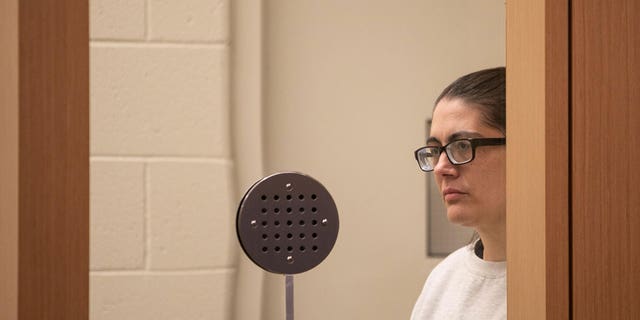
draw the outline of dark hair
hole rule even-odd
[[[482,70],[468,74],[457,79],[447,87],[443,91],[435,101],[436,106],[442,99],[462,99],[467,103],[480,109],[482,113],[484,122],[488,125],[506,133],[505,89],[505,67],[498,67],[496,68]]]

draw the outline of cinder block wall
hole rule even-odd
[[[90,0],[91,46],[91,193],[90,311],[92,320],[230,319],[235,262],[233,225],[234,209],[233,182],[229,127],[229,0]]]

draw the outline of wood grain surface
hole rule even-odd
[[[573,0],[573,64],[573,162],[573,303],[575,319],[638,319],[640,312],[640,222],[640,119],[640,3],[635,0],[598,1],[594,0]]]
[[[7,41],[3,27],[3,51],[18,53],[14,57],[3,52],[3,64],[5,56],[13,58],[13,67],[17,75],[12,77],[2,74],[2,84],[15,90],[3,91],[2,103],[6,102],[5,91],[14,100],[3,106],[3,133],[9,128],[14,128],[15,135],[2,136],[2,184],[8,184],[2,191],[3,265],[16,266],[17,274],[2,274],[1,298],[9,297],[13,300],[1,306],[9,308],[1,313],[2,319],[88,319],[89,249],[89,102],[88,0],[36,0],[3,2],[2,19],[16,23],[14,41]],[[5,190],[15,190],[15,205],[5,205]],[[4,250],[5,240],[20,249],[12,256]],[[15,156],[17,164],[7,161]],[[14,285],[4,285],[12,280]],[[13,224],[4,225],[5,220]]]
[[[570,304],[569,281],[569,167],[569,36],[568,2],[555,1],[537,2],[533,1],[507,1],[507,251],[508,279],[507,283],[508,319],[565,319],[569,317]]]
[[[17,319],[18,271],[18,110],[19,106],[18,101],[18,0],[0,1],[0,48],[4,48],[0,52],[0,80],[0,319]]]

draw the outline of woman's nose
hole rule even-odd
[[[434,173],[438,175],[451,175],[455,173],[456,171],[455,166],[451,164],[446,154],[446,152],[442,152],[439,157],[438,161],[434,168]]]

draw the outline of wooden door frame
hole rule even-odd
[[[18,0],[0,1],[0,45],[3,49],[0,53],[0,103],[0,319],[17,319],[18,283],[18,162],[18,6]]]
[[[572,0],[572,140],[572,262],[572,314],[577,319],[637,319],[639,313],[640,277],[637,272],[640,267],[640,218],[639,214],[640,201],[637,184],[640,179],[639,151],[640,113],[638,106],[640,102],[640,3],[635,0],[596,1],[592,0]]]
[[[5,0],[0,5],[0,43],[3,49],[0,53],[0,99],[2,110],[0,114],[0,232],[0,319],[88,319],[89,275],[89,23],[88,0],[35,0],[31,1]]]
[[[507,134],[509,141],[507,145],[507,296],[509,319],[567,319],[571,318],[570,205],[570,63],[569,33],[570,29],[569,1],[548,0],[544,1],[515,0],[507,2],[506,18],[507,22]]]
[[[0,43],[3,47],[0,65],[4,71],[0,76],[2,109],[0,142],[2,183],[0,191],[0,256],[2,263],[0,277],[0,317],[12,319],[58,318],[88,319],[89,202],[88,31],[88,0],[47,0],[29,1],[7,0],[0,5]],[[568,2],[548,0],[543,2],[507,1],[507,133],[509,137],[507,166],[508,208],[507,234],[508,240],[508,318],[521,319],[566,319],[570,316],[569,205],[569,124]]]

